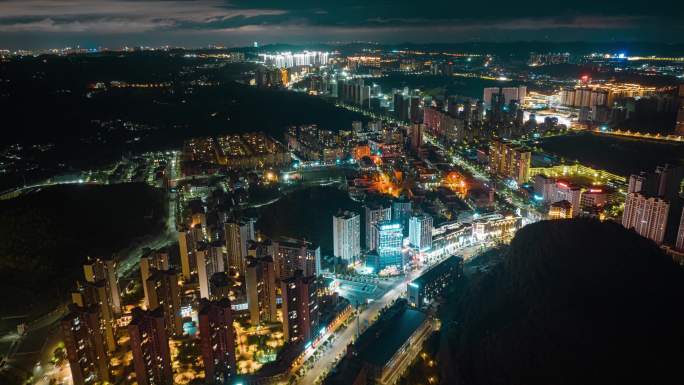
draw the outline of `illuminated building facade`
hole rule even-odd
[[[477,241],[482,241],[500,239],[510,239],[522,225],[522,218],[517,216],[510,215],[506,216],[499,214],[489,214],[491,215],[482,216],[472,222],[472,236]]]
[[[99,311],[96,306],[81,307],[76,305],[70,305],[70,313],[61,320],[60,324],[61,332],[74,385],[85,385],[86,383],[105,382],[109,381],[108,359],[104,344],[104,339],[100,328]]]
[[[360,240],[360,214],[349,211],[345,211],[333,216],[333,255],[341,259],[347,263],[353,263],[359,258],[361,253]]]
[[[133,312],[132,320],[128,326],[136,380],[139,385],[173,385],[173,380],[168,336],[166,331],[163,311],[160,307],[154,311],[145,311],[137,307]]]
[[[626,228],[633,229],[639,234],[647,238],[652,240],[658,244],[662,244],[665,236],[670,205],[667,201],[657,197],[648,197],[638,192],[628,194],[625,202],[625,206],[622,218],[622,225]]]
[[[224,244],[219,241],[217,241],[210,244],[202,243],[195,252],[200,292],[200,298],[210,298],[209,288],[210,286],[209,280],[214,273],[221,272],[225,270],[224,258],[222,249]]]
[[[384,220],[375,224],[377,239],[377,258],[372,263],[376,271],[380,271],[390,266],[394,266],[401,270],[403,263],[402,257],[403,235],[403,230],[401,224],[394,221]]]
[[[420,308],[424,307],[436,298],[443,294],[450,284],[463,276],[463,258],[453,255],[448,257],[441,262],[434,266],[417,278],[407,284],[407,300],[412,306]]]
[[[116,315],[121,314],[121,305],[120,292],[118,286],[118,280],[116,270],[116,262],[111,258],[104,259],[102,258],[89,258],[83,267],[86,281],[93,282],[100,280],[105,280],[106,285],[109,298],[109,304]]]
[[[283,280],[281,284],[283,329],[285,340],[292,343],[311,341],[318,329],[319,319],[319,305],[316,290],[317,292],[316,279],[314,276],[305,277],[302,271],[298,270],[291,278]]]
[[[426,251],[432,249],[432,241],[433,219],[430,215],[424,214],[412,216],[409,221],[409,239],[410,245],[420,251]]]
[[[157,250],[151,250],[147,249],[144,253],[140,260],[141,281],[143,288],[145,300],[145,307],[149,309],[150,307],[150,300],[149,302],[150,295],[148,292],[148,287],[146,283],[155,270],[160,270],[164,271],[169,269],[169,258],[168,253]]]
[[[503,141],[497,140],[491,140],[489,151],[489,163],[490,171],[494,174],[504,178],[508,178],[514,181],[518,184],[526,183],[530,177],[531,152],[530,151]]]
[[[390,207],[385,207],[379,204],[370,204],[365,206],[365,228],[366,246],[367,250],[371,251],[377,249],[377,240],[378,238],[376,224],[381,221],[387,220],[391,220],[392,211]]]
[[[273,322],[277,321],[276,306],[276,276],[274,263],[271,255],[258,258],[249,258],[248,261],[245,278],[247,299],[250,316],[250,323],[255,326],[263,322]]]
[[[149,296],[149,310],[161,309],[163,315],[165,320],[165,325],[167,329],[167,335],[181,336],[183,333],[182,328],[181,305],[181,289],[178,280],[178,274],[175,269],[167,270],[155,270],[145,282]]]
[[[565,219],[573,217],[573,205],[569,201],[565,200],[561,200],[551,204],[548,215],[550,219],[554,220],[555,219]]]
[[[236,374],[235,337],[231,304],[228,299],[224,298],[216,301],[205,299],[200,300],[199,321],[200,347],[205,370],[205,378],[210,383],[224,384],[229,383],[229,379]]]
[[[285,52],[273,54],[261,54],[259,55],[266,65],[270,65],[279,68],[289,68],[297,66],[313,66],[326,65],[330,57],[330,53],[317,51],[305,51],[300,53]]]
[[[255,240],[254,219],[248,219],[243,221],[237,221],[227,222],[224,224],[224,228],[226,248],[229,267],[234,269],[244,276],[246,264],[245,259],[247,256],[247,243],[251,240]]]

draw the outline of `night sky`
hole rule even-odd
[[[216,44],[228,46],[251,45],[254,40],[262,43],[311,43],[349,41],[371,41],[383,43],[415,42],[426,43],[535,40],[540,41],[623,41],[684,42],[684,0],[646,1],[617,0],[541,1],[482,0],[478,1],[373,1],[353,0],[329,1],[292,0],[288,1],[254,0],[223,1],[219,0],[0,0],[0,48],[47,48],[78,44],[90,48],[101,46],[115,48],[125,45],[168,45],[194,47]]]

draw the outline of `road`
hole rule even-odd
[[[389,305],[403,294],[406,288],[406,284],[421,273],[423,269],[412,272],[408,275],[393,288],[386,292],[380,299],[370,303],[366,309],[358,315],[359,319],[350,324],[342,333],[338,335],[332,348],[321,355],[313,367],[300,379],[298,383],[304,385],[315,384],[317,379],[328,372],[335,365],[338,358],[346,352],[348,344],[354,341],[356,337],[357,328],[355,323],[358,322],[362,325],[371,325],[375,317],[377,317],[381,309]],[[364,333],[362,328],[361,333]]]
[[[364,330],[364,326],[369,327],[378,315],[380,310],[405,294],[407,284],[413,279],[417,277],[432,265],[424,266],[408,274],[392,288],[385,293],[380,299],[370,303],[366,309],[359,314],[359,319],[352,322],[341,334],[337,335],[333,346],[330,350],[323,352],[311,369],[307,372],[299,379],[298,384],[303,385],[313,385],[319,383],[336,364],[339,358],[345,354],[348,345],[356,339],[357,327],[357,321],[361,326],[361,334]],[[487,249],[486,245],[477,244],[460,249],[457,254],[462,256],[467,260]]]

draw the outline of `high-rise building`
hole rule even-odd
[[[684,168],[680,166],[674,166],[670,164],[665,164],[657,167],[654,174],[655,182],[655,188],[654,195],[663,198],[668,201],[671,202],[679,196],[682,179],[684,179]]]
[[[78,286],[77,291],[72,293],[72,297],[73,303],[80,307],[90,307],[95,306],[98,311],[99,322],[102,333],[101,334],[108,352],[112,352],[116,350],[116,341],[117,323],[116,317],[110,304],[110,297],[105,279],[102,279],[94,282],[90,282],[86,281]]]
[[[400,269],[403,267],[402,253],[403,239],[403,230],[401,224],[397,222],[386,220],[376,222],[375,226],[377,237],[377,260],[372,263],[377,272],[390,266],[394,266]]]
[[[415,123],[410,126],[410,145],[412,150],[416,151],[422,147],[423,143],[423,124]]]
[[[274,263],[271,255],[257,258],[249,258],[247,265],[245,279],[248,308],[250,313],[250,320],[251,324],[256,326],[263,322],[273,322],[277,320],[276,307],[276,276]]]
[[[410,99],[409,104],[409,120],[414,123],[419,122],[422,117],[422,114],[420,110],[420,106],[421,102],[420,97],[416,96],[412,96]]]
[[[670,164],[665,164],[657,167],[655,171],[651,173],[642,172],[638,174],[632,174],[629,179],[628,186],[628,193],[639,192],[645,195],[660,197],[670,202],[674,201],[679,196],[682,180],[684,177],[684,168],[680,166],[674,166]]]
[[[412,202],[403,195],[401,198],[392,202],[392,220],[401,224],[403,229],[408,229],[408,222],[410,217],[412,213]]]
[[[110,305],[115,314],[121,314],[121,305],[120,292],[118,286],[118,281],[116,269],[116,262],[111,258],[106,259],[100,258],[89,258],[83,267],[86,281],[93,282],[100,280],[105,280],[107,289],[109,296]]]
[[[291,278],[281,281],[283,330],[286,341],[293,343],[310,341],[316,332],[319,320],[319,309],[316,291],[316,277],[313,276],[305,277],[302,271],[298,270]]]
[[[360,248],[360,214],[350,211],[345,211],[333,216],[333,255],[343,260],[347,263],[353,263],[359,258],[361,253]]]
[[[622,218],[622,225],[626,228],[633,229],[641,235],[652,240],[658,244],[662,244],[664,239],[667,225],[669,207],[669,203],[657,197],[648,197],[640,193],[629,193],[626,198],[624,211]]]
[[[196,264],[194,260],[194,250],[195,244],[192,229],[183,229],[178,231],[178,237],[180,257],[182,277],[185,281],[189,281],[191,277],[197,271],[194,271]]]
[[[197,270],[200,292],[200,298],[210,298],[209,290],[210,286],[209,280],[214,273],[224,271],[224,259],[222,251],[222,245],[219,241],[218,243],[206,244],[200,244],[195,252],[195,257],[197,265]]]
[[[201,299],[199,311],[199,323],[200,347],[205,370],[205,380],[211,384],[228,384],[230,378],[236,375],[235,337],[231,304],[227,298],[215,301],[210,301],[206,299]]]
[[[675,248],[679,251],[684,251],[684,210],[683,208],[680,218],[679,225],[676,238],[675,244]]]
[[[234,269],[244,276],[246,264],[245,259],[247,256],[247,243],[252,240],[255,240],[254,220],[250,218],[245,220],[225,223],[224,227],[226,247],[229,267]]]
[[[675,134],[678,135],[684,136],[684,85],[680,85],[678,94],[679,98],[679,103],[677,113],[676,123],[675,130]]]
[[[295,270],[302,270],[306,276],[316,276],[320,275],[321,269],[321,260],[320,247],[304,240],[289,239],[270,240],[270,246],[268,246],[269,254],[272,255],[275,265],[275,272],[278,279],[286,279],[293,276]]]
[[[84,307],[71,304],[69,308],[71,312],[61,320],[60,324],[62,335],[74,385],[84,385],[88,383],[109,382],[108,356],[105,351],[104,338],[101,332],[99,310],[95,305]]]
[[[163,311],[160,307],[154,311],[145,311],[139,308],[134,308],[132,315],[132,319],[128,326],[134,368],[136,376],[136,382],[140,385],[173,385],[173,380],[168,336],[166,331]]]
[[[648,175],[644,171],[639,174],[633,174],[629,177],[628,188],[627,192],[629,193],[642,192],[646,194],[650,193],[650,189],[648,186]]]
[[[400,92],[394,93],[394,112],[395,116],[398,120],[405,121],[409,121],[409,110],[410,100],[407,96]]]
[[[529,171],[531,160],[531,152],[525,149],[500,140],[494,140],[490,142],[489,166],[492,173],[505,178],[509,178],[519,184],[525,183],[530,179]]]
[[[169,270],[169,258],[168,253],[157,250],[146,249],[144,252],[140,260],[141,281],[144,292],[145,306],[148,310],[150,306],[147,280],[155,270]]]
[[[167,270],[154,270],[145,282],[149,296],[149,304],[148,309],[153,310],[161,308],[164,316],[168,335],[182,336],[182,330],[181,301],[180,302],[181,290],[178,280],[178,273],[173,269]]]
[[[231,293],[231,289],[233,284],[229,277],[227,272],[217,272],[212,275],[210,279],[210,300],[215,301],[225,298],[230,298]]]
[[[411,246],[421,251],[426,251],[431,249],[432,245],[433,218],[429,215],[425,214],[412,216],[409,221],[409,241]]]
[[[546,176],[541,174],[539,174],[534,177],[534,184],[535,200],[545,202],[543,203],[551,202],[553,199],[554,187],[556,183],[555,179]]]
[[[365,228],[366,248],[370,251],[377,249],[377,230],[375,226],[379,221],[387,220],[391,220],[392,211],[390,207],[385,207],[379,204],[370,204],[365,206]]]

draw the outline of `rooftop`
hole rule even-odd
[[[410,337],[420,326],[426,320],[426,314],[420,311],[410,308],[405,300],[399,300],[383,314],[377,322],[359,337],[359,339],[355,345],[360,360],[379,366],[384,366],[393,356],[396,352]]]

